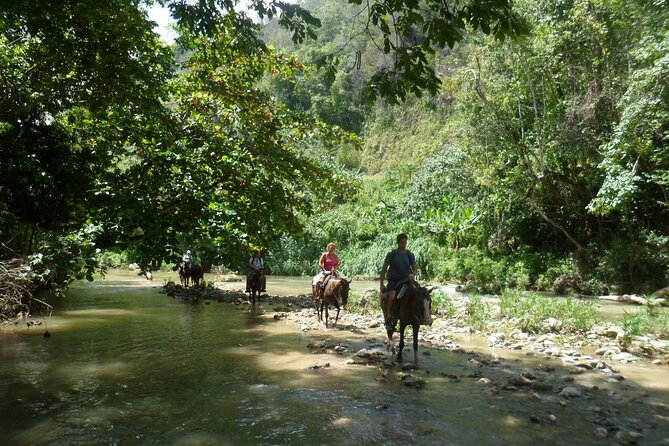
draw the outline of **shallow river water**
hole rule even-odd
[[[471,357],[491,354],[473,339],[465,351],[440,351],[427,348],[421,355],[421,368],[413,373],[427,380],[423,389],[405,386],[396,376],[402,369],[345,364],[352,354],[362,348],[382,344],[382,336],[365,328],[343,325],[334,330],[302,333],[291,321],[274,319],[269,306],[257,310],[225,303],[183,304],[159,292],[159,285],[174,274],[157,274],[153,283],[142,280],[132,273],[115,274],[103,280],[75,285],[64,299],[50,299],[55,311],[42,326],[7,328],[0,335],[0,445],[141,444],[208,445],[579,445],[614,444],[613,434],[603,439],[593,434],[601,413],[591,407],[606,408],[606,400],[619,409],[614,421],[625,426],[628,418],[641,418],[642,444],[669,444],[669,413],[665,413],[663,404],[669,401],[666,386],[655,387],[628,379],[625,385],[608,385],[596,376],[579,378],[585,386],[598,386],[588,397],[572,402],[525,392],[491,392],[472,375]],[[503,381],[505,377],[542,366],[542,359],[507,355],[502,364],[484,371],[492,380]],[[271,278],[268,283],[269,292],[296,294],[296,287],[309,291],[309,279]],[[348,347],[343,354],[312,354],[307,345],[316,340],[329,340]],[[353,291],[360,291],[377,283],[354,282]],[[652,380],[669,378],[665,371]],[[560,371],[560,362],[551,365]],[[52,336],[44,338],[46,328]]]

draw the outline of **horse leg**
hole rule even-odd
[[[414,360],[414,368],[416,369],[419,367],[418,362],[419,364],[418,355],[418,340],[419,324],[418,324],[414,322],[412,325],[413,334],[413,338]]]
[[[388,325],[386,325],[387,335],[387,340],[386,349],[394,354],[395,350],[394,348],[394,344],[392,338],[395,330],[394,329],[395,327]]]
[[[317,322],[321,322],[322,318],[322,314],[321,301],[318,294],[318,290],[317,285],[312,285],[312,291],[314,299],[314,303],[317,316]]]
[[[329,314],[329,305],[327,302],[323,301],[322,300],[321,307],[321,308],[325,307],[325,326],[327,329],[328,324]]]
[[[404,340],[406,325],[402,322],[400,320],[400,333],[399,350],[397,356],[397,361],[400,362],[402,361],[402,354],[404,346]]]
[[[333,328],[335,328],[337,323],[340,311],[340,307],[338,301],[335,301],[335,306],[337,310],[337,311],[334,324],[333,323]]]

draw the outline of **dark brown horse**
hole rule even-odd
[[[256,305],[256,296],[259,304],[260,298],[260,294],[262,287],[262,272],[258,270],[254,270],[250,272],[249,281],[249,287],[251,294],[251,299],[252,305]]]
[[[412,281],[407,283],[407,288],[404,294],[395,304],[398,305],[397,314],[397,318],[400,323],[399,331],[400,337],[399,350],[397,356],[397,362],[402,361],[402,353],[404,346],[404,339],[406,326],[412,326],[413,339],[414,361],[414,368],[418,368],[418,334],[420,325],[426,324],[426,311],[429,317],[431,299],[430,294],[432,290],[421,286]],[[394,352],[392,337],[395,330],[396,320],[393,320],[387,330],[388,341],[386,346]]]
[[[199,282],[203,277],[203,266],[200,264],[194,265],[187,263],[182,263],[179,269],[179,275],[182,286],[187,287],[192,283],[193,286],[199,286]]]
[[[200,282],[203,278],[204,269],[202,264],[196,264],[198,265],[194,265],[191,271],[191,278],[193,286],[199,286]]]
[[[322,313],[325,308],[325,324],[327,329],[329,315],[328,310],[329,306],[332,305],[338,310],[332,328],[336,327],[340,311],[340,299],[344,307],[346,306],[350,287],[351,280],[347,280],[339,277],[332,277],[327,282],[321,296],[315,296],[315,304],[317,313],[318,321],[322,321]]]

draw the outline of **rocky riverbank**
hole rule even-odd
[[[649,337],[626,339],[620,327],[604,323],[578,335],[567,335],[557,332],[535,335],[516,330],[503,330],[503,320],[495,324],[497,329],[483,334],[464,324],[459,310],[450,318],[436,312],[433,325],[421,328],[419,351],[422,366],[415,371],[412,363],[396,364],[384,344],[385,334],[372,290],[368,290],[357,303],[355,312],[343,310],[336,328],[327,327],[317,320],[311,296],[303,295],[288,296],[262,295],[259,312],[292,325],[314,339],[305,346],[315,357],[314,364],[308,368],[309,373],[339,373],[332,371],[342,367],[370,367],[379,371],[376,380],[383,383],[430,390],[433,386],[462,386],[458,392],[473,392],[484,397],[488,404],[519,417],[527,424],[542,426],[543,434],[552,433],[559,441],[561,430],[572,428],[577,419],[590,428],[583,435],[584,444],[657,444],[669,440],[669,406],[666,402],[666,390],[651,393],[626,377],[624,370],[643,364],[661,374],[669,359],[669,341]],[[164,289],[167,294],[188,303],[217,301],[248,307],[248,296],[235,290],[219,289],[224,285],[188,290],[169,283]],[[458,338],[478,338],[486,349],[461,348]],[[456,308],[463,308],[468,296],[456,296]],[[441,364],[436,358],[435,351],[444,352],[448,362]],[[392,402],[376,408],[380,411],[392,410]],[[406,359],[411,357],[410,342],[405,351]],[[556,329],[558,322],[550,321]]]
[[[520,330],[505,330],[506,320],[490,321],[491,331],[481,332],[466,325],[463,317],[467,296],[459,293],[453,293],[456,313],[450,318],[436,312],[432,327],[423,327],[419,339],[435,348],[453,349],[458,347],[452,339],[462,334],[484,336],[490,347],[526,352],[527,356],[554,358],[589,369],[599,370],[605,373],[613,369],[606,363],[629,363],[648,359],[655,366],[669,366],[669,339],[660,339],[653,335],[633,337],[626,335],[621,327],[611,324],[602,324],[594,326],[587,332],[576,334],[566,334],[559,331],[560,321],[550,320],[545,322],[550,332],[533,335]],[[324,323],[317,321],[312,297],[307,295],[281,296],[263,294],[261,302],[264,307],[269,307],[281,317],[291,320],[303,331],[324,330]],[[249,305],[248,295],[235,290],[225,289],[219,283],[209,287],[186,289],[171,282],[162,289],[166,294],[185,302],[214,301],[231,303],[237,305]],[[380,312],[377,308],[373,290],[367,290],[362,297],[356,312],[341,310],[339,325],[361,327],[383,333]],[[448,293],[453,291],[450,287],[444,287]]]

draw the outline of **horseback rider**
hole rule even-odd
[[[266,279],[264,271],[265,262],[261,255],[262,254],[260,249],[256,249],[253,256],[249,259],[248,264],[249,270],[247,274],[246,283],[246,291],[244,292],[250,293],[250,279],[252,274],[256,273],[260,274],[261,284],[261,292],[266,292]]]
[[[411,251],[407,250],[408,236],[402,233],[396,237],[397,249],[388,252],[385,258],[380,277],[380,286],[379,303],[384,311],[386,327],[392,326],[396,323],[397,315],[397,310],[396,301],[399,290],[398,288],[408,281],[413,281],[417,271],[417,267],[415,257]],[[387,287],[383,284],[386,278],[386,272],[388,283]],[[387,298],[383,297],[387,291]]]
[[[192,250],[187,250],[185,254],[183,255],[182,259],[182,263],[183,267],[187,266],[191,269],[192,269],[193,263],[193,257],[191,251]]]
[[[335,252],[336,244],[331,242],[327,244],[327,251],[322,254],[319,260],[319,274],[316,275],[313,280],[312,285],[314,296],[322,296],[327,282],[332,277],[336,277],[336,271],[339,265],[339,259]]]

